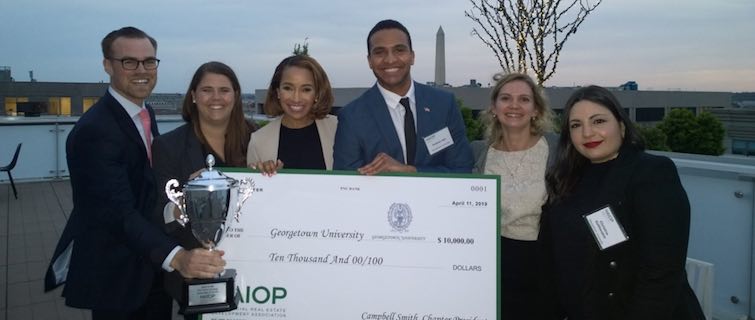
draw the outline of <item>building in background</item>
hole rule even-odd
[[[35,80],[26,82],[15,81],[11,75],[11,69],[7,67],[0,67],[0,110],[5,115],[16,115],[30,107],[35,110],[31,113],[37,115],[43,114],[68,116],[81,114],[94,104],[105,91],[109,83],[79,83],[57,82],[40,82]]]
[[[676,108],[690,109],[694,114],[709,110],[722,121],[727,133],[724,143],[727,148],[727,153],[755,155],[755,93],[708,92],[694,91],[640,91],[636,82],[630,81],[620,86],[612,88],[617,98],[627,111],[633,121],[643,124],[654,124],[662,120],[667,113]],[[109,83],[82,83],[23,81],[14,81],[9,67],[0,67],[0,115],[13,116],[25,114],[31,115],[77,116],[83,113],[99,99],[107,89]],[[476,113],[489,107],[490,103],[490,87],[481,87],[477,80],[470,80],[470,83],[460,87],[440,86],[439,88],[453,93],[465,107],[472,109]],[[184,94],[178,93],[154,93],[146,101],[156,109],[157,115],[180,115]],[[567,99],[578,87],[547,87],[545,91],[551,106],[559,115]],[[264,106],[262,101],[255,103],[255,97],[266,97],[266,89],[255,90],[255,94],[242,94],[242,101],[246,115],[263,118]],[[362,94],[367,88],[333,88],[335,99],[333,109],[334,115],[342,107]],[[436,67],[436,71],[444,71],[445,67],[441,68]],[[438,35],[442,37],[442,27]]]
[[[11,116],[23,115],[30,116],[50,115],[55,116],[78,116],[87,111],[107,90],[109,83],[40,82],[32,78],[33,81],[15,81],[11,74],[11,68],[0,65],[0,115]],[[157,115],[180,115],[184,96],[180,93],[154,93],[145,101],[154,108]],[[254,114],[254,94],[242,94],[242,103],[245,108],[245,113]]]
[[[727,149],[726,153],[739,154],[750,156],[755,155],[755,92],[748,92],[746,93],[736,93],[732,94],[732,106],[727,108],[714,109],[710,112],[721,120],[724,126],[726,133],[724,144]]]

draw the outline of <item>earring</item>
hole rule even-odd
[[[192,103],[196,104],[196,100],[194,99],[193,98]]]

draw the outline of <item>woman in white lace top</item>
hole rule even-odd
[[[498,75],[494,78],[497,82],[491,93],[491,106],[481,114],[486,130],[486,139],[471,143],[475,156],[475,173],[501,175],[501,273],[502,277],[501,306],[503,319],[527,319],[537,307],[537,252],[536,241],[538,236],[541,207],[547,199],[545,183],[545,172],[555,151],[557,137],[550,132],[553,116],[541,88],[526,74],[513,73],[504,75]]]

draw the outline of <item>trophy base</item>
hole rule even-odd
[[[240,300],[240,295],[236,294],[234,278],[237,272],[233,269],[227,269],[223,275],[217,278],[209,279],[188,279],[184,281],[180,306],[179,313],[187,315],[221,312],[231,311],[236,309]]]

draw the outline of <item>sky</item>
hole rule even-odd
[[[322,64],[334,87],[369,87],[376,80],[367,64],[366,36],[377,21],[390,18],[402,22],[410,31],[416,57],[411,76],[420,83],[434,80],[435,40],[439,26],[444,29],[446,52],[446,82],[454,86],[465,85],[473,78],[486,87],[501,69],[493,52],[471,33],[476,24],[463,14],[472,8],[470,0],[331,0],[311,1],[193,0],[113,1],[91,0],[0,0],[0,66],[10,66],[15,81],[29,81],[30,69],[38,81],[63,82],[108,82],[108,75],[103,71],[100,41],[110,31],[129,25],[142,29],[158,40],[159,78],[154,93],[184,93],[196,68],[206,61],[222,61],[235,69],[245,93],[267,88],[275,66],[292,52],[295,44],[308,43],[310,55]],[[755,0],[604,0],[565,44],[555,75],[544,85],[549,86],[599,85],[616,86],[631,80],[638,82],[640,90],[724,91],[734,92],[755,91]]]

